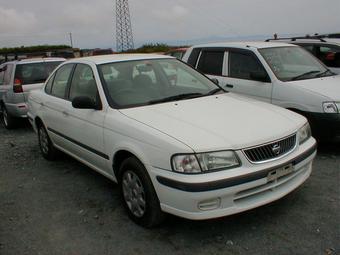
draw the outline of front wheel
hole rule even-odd
[[[144,227],[150,228],[158,225],[164,220],[164,214],[160,208],[160,203],[151,181],[144,166],[138,159],[132,157],[124,160],[120,168],[120,176],[119,181],[123,202],[129,216],[134,222]]]
[[[41,123],[38,127],[38,134],[39,144],[40,150],[44,158],[51,161],[55,159],[56,159],[58,152],[51,141],[45,128]]]

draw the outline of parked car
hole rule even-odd
[[[312,127],[313,133],[321,139],[330,139],[340,134],[340,77],[332,72],[310,53],[295,45],[283,43],[263,42],[235,42],[229,43],[208,44],[195,46],[189,49],[183,59],[198,70],[219,81],[220,86],[229,91],[237,93],[286,108],[304,115],[309,121]]]
[[[51,72],[61,63],[66,60],[62,58],[46,58],[42,59],[28,59],[8,62],[0,65],[0,106],[3,125],[8,129],[15,127],[17,118],[27,118],[27,105],[28,93],[33,90],[41,88]]]
[[[165,55],[172,56],[180,60],[182,59],[188,48],[176,48],[178,49],[174,49],[169,51],[165,53]]]
[[[279,38],[277,39],[269,39],[265,41],[278,42],[285,42],[294,44],[302,47],[307,50],[320,60],[332,71],[340,75],[340,39],[324,38]]]
[[[50,77],[43,89],[32,92],[29,97],[29,118],[38,135],[39,144],[42,155],[47,159],[54,159],[58,150],[65,152],[110,179],[119,183],[124,205],[130,218],[143,226],[149,227],[159,224],[164,217],[164,212],[194,220],[215,218],[237,213],[269,203],[284,196],[302,184],[312,172],[312,161],[316,154],[315,140],[311,135],[308,123],[304,117],[279,107],[226,93],[207,78],[177,59],[160,55],[119,55],[91,57],[68,61],[58,67]],[[172,65],[178,72],[178,76],[183,75],[191,78],[190,82],[185,78],[186,83],[175,83],[169,77],[165,69]],[[183,80],[179,76],[177,81]]]

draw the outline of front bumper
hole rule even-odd
[[[319,137],[329,137],[340,136],[340,114],[334,113],[322,113],[306,112],[302,112],[302,113],[308,120],[311,126],[313,134]]]
[[[312,162],[316,154],[316,141],[312,138],[285,157],[279,160],[259,165],[243,164],[243,166],[235,170],[228,170],[214,173],[195,175],[184,175],[152,168],[150,174],[160,201],[162,210],[169,213],[185,218],[196,220],[208,219],[230,215],[251,209],[274,201],[286,195],[298,187],[310,176],[312,169]],[[270,172],[286,165],[292,165],[294,171],[273,181],[268,181],[267,177]]]

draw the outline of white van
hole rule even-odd
[[[231,42],[200,45],[192,47],[184,55],[183,60],[211,78],[218,80],[219,84],[223,89],[277,105],[295,111],[307,117],[312,127],[314,134],[320,138],[328,138],[340,135],[340,76],[335,74],[311,54],[299,46],[283,43],[261,42]]]

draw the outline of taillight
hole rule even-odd
[[[14,83],[13,89],[14,93],[22,93],[23,91],[22,85],[22,81],[20,79],[16,79],[15,78]]]

